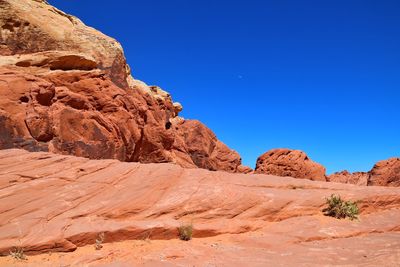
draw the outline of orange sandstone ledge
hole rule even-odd
[[[382,264],[393,267],[398,260],[400,248],[400,188],[393,187],[359,186],[257,174],[232,174],[225,172],[212,172],[201,169],[186,169],[173,164],[152,164],[126,163],[113,160],[97,160],[39,152],[12,149],[0,151],[0,192],[2,199],[0,210],[0,252],[5,256],[13,246],[23,247],[32,265],[49,260],[49,265],[61,262],[72,264],[144,264],[155,266],[165,263],[170,265],[193,264],[202,266],[206,263],[225,266],[242,266],[246,264],[261,266],[268,264],[291,266],[349,265],[354,266],[361,265],[372,266]],[[340,220],[323,216],[321,211],[325,205],[325,201],[332,193],[339,194],[345,199],[357,201],[361,211],[360,221]],[[193,240],[187,242],[178,240],[178,226],[192,222],[194,229]],[[98,251],[94,249],[95,240],[101,232],[105,234],[104,249]],[[66,254],[43,255],[49,252],[73,252]],[[8,256],[0,260],[6,265],[12,261]]]

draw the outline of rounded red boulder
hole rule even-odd
[[[288,176],[296,178],[315,180],[326,181],[325,169],[322,165],[317,163],[313,161],[303,152],[299,150],[281,149],[274,149],[267,152],[260,156],[257,160],[256,166],[255,173],[263,174],[267,174],[281,176]]]

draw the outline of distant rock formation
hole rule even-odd
[[[337,172],[328,176],[327,177],[327,181],[331,182],[346,183],[366,186],[368,184],[369,174],[370,173],[364,172],[357,172],[351,173],[346,170],[339,172]]]
[[[392,158],[380,161],[376,163],[370,172],[370,176],[368,181],[368,185],[392,186],[400,186],[400,158]]]
[[[324,181],[369,186],[375,185],[382,186],[400,186],[400,158],[392,158],[380,161],[368,172],[357,172],[351,173],[346,170],[329,175],[325,175],[325,169],[321,164],[314,162],[303,152],[299,150],[283,149],[273,149],[260,156],[257,160],[256,167],[254,173],[263,174],[267,174],[279,176],[289,176],[295,178],[297,178]]]
[[[303,152],[299,150],[283,149],[274,149],[265,153],[258,158],[256,164],[255,173],[263,174],[267,174],[281,176],[290,176],[290,177],[306,179],[322,181],[326,181],[325,173],[325,169],[322,165],[317,163],[313,161]]]
[[[331,175],[327,177],[328,181],[361,185],[376,186],[400,186],[400,158],[392,158],[380,161],[374,165],[374,167],[368,172],[360,172],[350,173],[347,171],[338,172]]]
[[[144,83],[132,78],[121,45],[115,40],[90,27],[85,26],[80,20],[57,9],[43,1],[0,0],[0,149],[18,147],[33,151],[47,151],[96,159],[105,159],[109,158],[147,163],[173,162],[185,167],[236,172],[249,171],[241,165],[241,157],[218,140],[210,130],[198,121],[185,120],[177,115],[184,109],[180,103],[174,103],[169,93],[156,86],[148,86]]]

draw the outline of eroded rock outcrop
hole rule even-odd
[[[78,19],[62,12],[43,1],[0,0],[0,149],[18,147],[33,151],[44,151],[81,156],[95,159],[112,158],[124,161],[137,161],[145,163],[158,162],[173,162],[186,167],[196,167],[235,172],[244,170],[239,155],[220,142],[210,130],[198,121],[189,121],[177,116],[183,109],[180,103],[174,103],[169,93],[156,86],[148,86],[144,83],[131,77],[129,67],[126,63],[122,48],[118,42],[94,29],[86,26]]]
[[[186,150],[186,152],[190,157],[191,162],[198,166],[203,166],[207,169],[212,170],[222,170],[232,172],[247,172],[247,168],[241,165],[241,159],[238,153],[230,149],[216,138],[215,134],[208,128],[197,120],[185,120],[175,126],[175,129],[178,133],[180,140],[174,144],[175,150],[180,151]],[[184,143],[183,147],[179,146]]]
[[[296,178],[315,180],[342,183],[353,184],[365,186],[369,185],[388,186],[400,186],[400,158],[391,158],[387,160],[383,160],[376,163],[372,169],[368,172],[357,172],[351,173],[346,170],[329,175],[325,175],[325,169],[322,165],[312,161],[304,152],[298,150],[284,149],[274,149],[267,152],[258,158],[254,173],[282,176],[288,176]]]
[[[400,158],[391,158],[387,160],[382,160],[375,164],[371,171],[369,172],[370,176],[369,178],[368,185],[392,186],[400,186]]]
[[[346,183],[360,185],[366,186],[368,183],[369,177],[369,173],[365,172],[357,172],[351,173],[346,170],[345,171],[337,172],[328,176],[327,177],[327,181],[331,182]]]
[[[125,59],[121,45],[115,39],[111,38],[92,28],[85,25],[77,18],[61,11],[43,1],[37,1],[29,0],[25,1],[13,0],[0,0],[0,55],[23,55],[40,52],[51,51],[68,51],[73,55],[77,53],[85,54],[86,56],[94,59],[96,63],[96,67],[104,71],[117,86],[126,87],[130,78],[130,71]],[[61,65],[62,68],[67,69],[69,65]]]
[[[338,172],[331,175],[327,176],[327,180],[331,182],[336,182],[354,184],[360,185],[379,186],[400,186],[400,158],[389,158],[391,159],[379,161],[374,166],[369,172],[357,172],[351,173],[347,171]]]
[[[299,150],[281,149],[274,149],[265,153],[258,158],[256,164],[255,173],[267,174],[281,176],[290,176],[290,177],[306,179],[322,181],[326,181],[325,173],[325,169],[322,165],[317,163],[313,161],[303,152]]]

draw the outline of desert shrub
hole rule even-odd
[[[18,260],[25,260],[27,259],[25,253],[24,255],[24,250],[20,247],[15,247],[11,250],[10,251],[10,256],[15,259]]]
[[[152,230],[151,228],[150,230],[145,232],[142,237],[141,240],[148,242],[150,242],[151,238]]]
[[[193,229],[193,225],[191,224],[186,224],[188,225],[183,225],[178,228],[179,236],[180,239],[186,241],[188,241],[192,239]]]
[[[342,200],[340,196],[332,194],[329,198],[326,199],[326,204],[329,206],[323,210],[324,214],[327,216],[331,216],[340,219],[344,218],[348,218],[351,220],[357,219],[358,218],[359,210],[357,203],[352,201],[346,201]]]
[[[104,233],[100,233],[95,241],[95,248],[96,250],[100,250],[103,247],[102,244],[104,241],[105,237]]]

